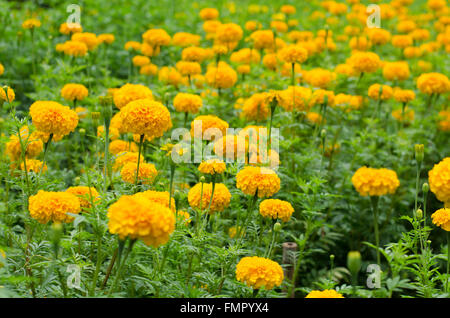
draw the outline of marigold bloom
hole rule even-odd
[[[216,38],[219,42],[228,44],[233,42],[237,42],[241,40],[243,36],[243,32],[242,28],[238,25],[234,23],[228,23],[226,24],[222,24],[217,28],[216,33]]]
[[[195,118],[191,123],[191,129],[190,131],[192,136],[203,139],[204,133],[208,130],[213,133],[213,129],[218,129],[222,135],[226,135],[226,131],[229,127],[229,124],[218,117],[213,115],[202,115]]]
[[[147,56],[137,55],[132,58],[132,62],[134,66],[139,67],[141,67],[150,64],[150,60]]]
[[[175,97],[173,101],[173,105],[175,109],[179,112],[198,113],[199,109],[201,108],[203,103],[201,97],[197,95],[193,94],[185,93],[178,93]]]
[[[193,45],[198,46],[200,43],[201,36],[185,32],[178,32],[173,35],[172,40],[172,44],[176,46],[184,47]]]
[[[272,170],[268,168],[263,167],[259,167],[247,166],[238,172],[236,176],[236,187],[242,191],[246,195],[254,196],[256,192],[259,198],[269,197],[277,193],[280,189],[280,180],[276,173]]]
[[[296,45],[291,45],[284,47],[280,52],[280,57],[284,62],[289,63],[303,63],[308,57],[308,51],[304,48],[300,46]]]
[[[31,116],[33,124],[39,131],[46,133],[62,136],[66,135],[73,131],[78,124],[78,117],[77,113],[66,106],[63,106],[57,102],[47,101],[37,101],[30,106],[29,112]]]
[[[99,42],[99,43],[112,44],[114,42],[115,38],[116,37],[112,34],[100,34],[97,38]]]
[[[135,142],[131,142],[120,140],[113,140],[109,145],[109,152],[114,155],[119,154],[119,153],[128,151],[131,152],[138,152],[138,147]]]
[[[336,291],[331,289],[332,290],[322,290],[324,291],[315,290],[311,291],[305,298],[344,298],[344,296]]]
[[[417,86],[419,90],[423,93],[428,94],[442,94],[450,91],[450,81],[448,77],[440,73],[433,72],[431,73],[425,73],[420,75],[417,80]]]
[[[373,99],[376,100],[386,100],[390,99],[393,95],[393,90],[390,86],[377,84],[374,84],[369,87],[368,92],[368,96]]]
[[[178,61],[176,64],[176,68],[180,73],[181,75],[186,76],[190,76],[194,75],[202,73],[201,72],[201,67],[199,63],[198,62],[184,61]]]
[[[62,49],[65,55],[67,55],[77,57],[81,57],[86,56],[86,55],[88,51],[88,47],[84,42],[76,41],[66,41],[63,45]]]
[[[154,76],[158,73],[158,69],[157,65],[150,63],[149,64],[143,65],[140,69],[139,73],[142,75]]]
[[[182,51],[182,60],[187,61],[196,62],[200,63],[205,59],[206,55],[205,49],[200,47],[192,46],[190,47],[184,48]]]
[[[415,114],[413,110],[408,108],[409,107],[405,107],[405,108],[402,112],[402,109],[398,109],[391,112],[392,116],[398,121],[403,122],[413,121],[415,116]]]
[[[259,63],[260,59],[260,55],[258,51],[253,49],[248,48],[244,48],[231,54],[230,59],[231,62],[238,63],[246,64]]]
[[[352,178],[352,182],[355,188],[361,196],[379,196],[387,194],[393,194],[396,190],[400,184],[396,172],[392,170],[384,168],[379,169],[371,168],[364,166],[356,171]]]
[[[383,65],[382,74],[383,72],[383,77],[388,80],[393,81],[397,80],[402,81],[408,79],[410,76],[410,72],[408,63],[403,61],[399,61],[401,62],[388,62]]]
[[[450,204],[450,157],[447,157],[437,164],[435,164],[433,168],[428,173],[430,189],[436,196],[438,200],[447,204]]]
[[[33,158],[38,156],[43,150],[43,141],[40,139],[38,133],[34,132],[30,135],[28,126],[24,126],[20,128],[20,140],[18,134],[10,136],[10,140],[6,143],[5,152],[9,157],[11,161],[15,161],[19,159],[22,153],[22,149],[20,141],[21,138],[23,144],[25,148],[25,158]]]
[[[100,196],[98,192],[94,187],[82,186],[72,186],[74,187],[69,187],[65,192],[70,193],[76,196],[79,200],[81,209],[83,210],[85,209],[89,209],[92,207],[92,203],[97,204],[98,204],[100,200]]]
[[[444,230],[446,231],[450,231],[450,208],[443,208],[438,210],[434,213],[431,216],[433,224],[440,227]]]
[[[414,91],[410,90],[396,89],[395,88],[393,93],[394,95],[394,99],[399,102],[403,103],[407,103],[415,99],[415,95]]]
[[[214,20],[218,18],[219,16],[219,12],[217,9],[213,8],[205,8],[200,11],[199,15],[202,20]]]
[[[157,171],[154,165],[150,163],[140,162],[139,167],[138,182],[145,184],[152,184],[158,172]],[[132,162],[128,162],[122,167],[121,172],[121,177],[123,181],[129,183],[134,184],[136,180],[137,163]]]
[[[248,286],[254,289],[260,289],[263,287],[268,291],[276,286],[280,286],[284,278],[283,270],[278,263],[266,258],[254,256],[252,257],[245,257],[240,260],[236,267],[236,280],[243,282]]]
[[[215,154],[220,158],[226,158],[230,160],[234,160],[238,158],[244,158],[248,148],[245,139],[238,135],[226,134],[226,135],[218,139],[214,143],[213,149]]]
[[[171,38],[165,30],[161,29],[150,29],[145,32],[142,36],[143,40],[149,44],[154,47],[164,46],[170,44]]]
[[[276,219],[280,219],[284,222],[289,221],[294,210],[292,206],[289,202],[277,199],[265,199],[260,204],[259,211],[262,216],[268,218]]]
[[[314,87],[321,88],[327,88],[336,78],[336,73],[330,71],[325,69],[320,68],[316,68],[311,70],[304,73],[304,78],[305,82]]]
[[[272,30],[257,30],[250,35],[251,40],[253,41],[253,45],[255,49],[260,50],[264,49],[273,48],[275,41],[274,34]]]
[[[280,106],[284,108],[287,111],[291,111],[295,109],[299,111],[308,111],[311,106],[309,102],[312,96],[312,91],[310,88],[299,86],[289,86],[288,89],[281,91],[280,95],[281,99]]]
[[[168,242],[170,235],[174,230],[175,226],[175,215],[170,209],[162,205],[153,202],[141,195],[134,195],[132,196],[122,195],[119,200],[110,206],[108,210],[107,216],[109,220],[108,225],[110,233],[117,234],[122,241],[127,237],[134,239],[139,239],[149,246],[157,247]]]
[[[77,23],[63,23],[60,25],[59,32],[66,35],[74,33],[82,32],[83,30],[81,25]]]
[[[80,213],[80,204],[78,198],[73,194],[65,192],[50,192],[39,190],[37,194],[29,197],[29,203],[28,207],[31,217],[43,224],[50,222],[48,221],[70,223],[75,219],[67,213],[76,214]]]
[[[267,93],[258,93],[253,95],[245,101],[242,110],[242,114],[248,121],[252,120],[261,121],[267,119],[270,114],[270,110],[267,99]]]
[[[117,128],[111,127],[109,129],[109,137],[111,140],[115,140],[119,138],[120,136],[119,130]],[[105,126],[103,125],[97,127],[97,137],[101,137],[104,138],[106,137]]]
[[[94,33],[85,32],[81,32],[79,33],[74,33],[71,38],[72,41],[80,42],[85,43],[88,48],[88,50],[92,50],[96,48],[99,44],[100,43],[97,37]]]
[[[212,183],[198,183],[190,189],[188,193],[188,201],[190,206],[194,209],[200,209],[203,211],[207,210],[211,199],[212,189]],[[213,197],[211,204],[210,209],[207,213],[221,212],[230,205],[231,195],[225,184],[221,183],[216,183],[215,185]]]
[[[42,162],[42,161],[35,159],[29,159],[27,158],[25,159],[26,163],[26,171],[28,172],[40,173],[42,170],[42,174],[43,173],[47,171],[47,165]],[[21,170],[25,171],[25,163],[22,161],[20,164],[20,170]]]
[[[392,44],[394,47],[401,48],[405,48],[413,45],[413,40],[411,36],[407,35],[394,35],[392,38]]]
[[[132,84],[128,83],[119,88],[113,95],[114,103],[116,107],[120,109],[125,106],[132,101],[143,99],[153,99],[152,91],[147,87],[143,85],[139,84]]]
[[[439,112],[439,119],[440,117],[439,125],[439,129],[442,131],[446,132],[450,132],[450,111],[444,111],[446,110]]]
[[[215,159],[211,159],[201,162],[198,168],[199,171],[204,174],[211,174],[209,175],[222,174],[226,169],[226,164],[222,160],[214,158]]]
[[[169,111],[165,106],[158,102],[148,99],[139,99],[129,103],[120,110],[122,119],[122,126],[125,131],[140,135],[145,135],[149,137],[160,137],[168,130],[172,127],[172,124]]]
[[[351,65],[347,64],[340,64],[336,66],[334,70],[336,74],[341,74],[348,77],[353,77],[357,75],[358,73]]]
[[[289,15],[292,14],[296,13],[296,8],[294,6],[290,5],[283,5],[280,9],[281,12]]]
[[[35,19],[27,19],[22,23],[22,27],[25,29],[29,29],[38,28],[41,26],[41,22],[39,20]]]
[[[183,79],[182,75],[178,72],[176,68],[172,67],[165,67],[167,66],[160,68],[159,72],[158,73],[158,80],[169,84],[177,87],[181,82],[182,84]]]
[[[132,50],[139,51],[141,48],[142,44],[140,42],[134,41],[129,41],[125,43],[124,48],[124,49],[128,51],[128,50]]]
[[[61,90],[61,95],[64,99],[68,100],[73,101],[75,100],[80,101],[87,97],[88,95],[88,90],[84,85],[80,84],[69,83],[69,84],[64,85],[64,86]]]
[[[0,74],[1,76],[4,72],[4,67],[0,62]]]
[[[141,196],[143,196],[149,200],[155,203],[162,205],[166,207],[169,207],[169,198],[170,196],[168,191],[158,191],[148,190],[146,191],[137,193],[136,195]],[[172,195],[171,201],[170,199],[171,204],[170,208],[174,213],[176,211],[175,200]]]
[[[270,54],[266,54],[263,58],[263,65],[267,68],[271,70],[276,70],[278,62],[277,55],[273,53],[268,53]]]
[[[9,87],[6,88],[6,91],[4,88],[0,87],[0,103],[5,102],[12,103],[15,99],[15,94],[14,90]]]
[[[138,159],[138,152],[132,152],[127,151],[119,153],[113,157],[114,161],[113,170],[115,171],[119,171],[125,164],[130,162],[137,163]],[[140,158],[140,162],[144,162],[144,158],[141,154]]]
[[[205,78],[208,84],[209,85],[215,88],[220,88],[224,89],[229,88],[234,86],[238,79],[236,71],[234,69],[224,62],[220,62],[218,67],[213,67],[209,68],[205,75]]]
[[[380,66],[380,59],[378,55],[372,52],[363,52],[359,51],[354,53],[353,53],[347,61],[347,63],[353,67],[357,72],[371,73],[376,71]]]
[[[216,20],[208,20],[204,22],[202,27],[205,32],[209,34],[213,34],[214,37],[216,35],[214,35],[222,23],[220,21]]]

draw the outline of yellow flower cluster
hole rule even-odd
[[[109,220],[108,225],[110,233],[118,235],[122,240],[128,237],[132,239],[139,239],[149,246],[157,247],[168,242],[170,235],[174,230],[175,226],[175,215],[170,209],[162,205],[156,203],[148,199],[142,195],[137,194],[131,196],[125,195],[121,196],[118,201],[111,205],[108,209],[107,216]]]
[[[296,45],[289,45],[285,47],[279,52],[280,59],[285,62],[293,64],[294,63],[303,63],[308,57],[308,51],[304,48],[300,46]]]
[[[387,194],[393,194],[396,190],[400,184],[396,172],[392,170],[384,168],[379,169],[371,168],[364,166],[356,171],[352,178],[352,182],[355,188],[361,196],[379,196]]]
[[[272,170],[268,168],[263,167],[259,167],[247,166],[238,172],[236,176],[236,187],[242,191],[245,194],[252,196],[254,196],[256,192],[259,198],[269,197],[277,193],[280,189],[280,180],[276,173]]]
[[[450,81],[448,77],[440,73],[433,72],[431,73],[424,73],[419,76],[417,80],[417,86],[419,90],[423,93],[428,94],[442,94],[450,91]]]
[[[360,73],[370,73],[374,72],[379,68],[381,64],[379,56],[375,53],[371,52],[367,52],[357,51],[351,55],[351,57],[347,60],[347,64],[353,67],[354,70]]]
[[[200,44],[201,36],[194,34],[186,32],[178,32],[173,35],[172,40],[172,45],[183,47],[190,46],[197,46]]]
[[[125,151],[134,152],[138,152],[138,146],[133,142],[129,142],[121,140],[113,140],[109,145],[109,152],[114,155],[116,155],[122,152],[127,152]]]
[[[80,33],[75,33],[71,36],[71,40],[76,42],[80,42],[85,44],[87,46],[88,50],[92,50],[96,48],[100,43],[96,35],[96,34],[88,32],[78,32]]]
[[[122,127],[124,131],[140,135],[145,135],[148,137],[160,137],[168,130],[172,127],[172,123],[169,110],[165,106],[158,102],[148,99],[139,99],[129,103],[120,110],[122,121]]]
[[[176,64],[176,68],[182,76],[191,76],[202,73],[201,72],[201,65],[197,62],[188,61],[184,61],[182,60],[183,61],[178,61]]]
[[[408,79],[410,76],[410,72],[408,63],[404,61],[399,61],[401,62],[387,62],[383,65],[382,72],[384,78],[391,81],[397,81],[395,80],[402,81]]]
[[[168,45],[170,44],[171,38],[165,30],[161,29],[150,29],[145,32],[142,36],[143,40],[147,43],[153,47],[158,47]]]
[[[413,121],[415,117],[415,113],[414,110],[410,109],[407,107],[406,106],[403,112],[402,109],[398,109],[391,112],[392,115],[396,120],[400,122],[404,122]]]
[[[311,70],[304,73],[303,77],[306,83],[307,83],[313,87],[322,88],[327,88],[336,78],[336,73],[330,71],[325,69],[320,68],[316,68]]]
[[[281,99],[280,102],[280,106],[284,108],[287,111],[291,111],[294,109],[298,111],[308,111],[311,107],[310,100],[312,96],[312,92],[311,88],[307,87],[299,86],[290,86],[285,90],[281,91],[280,94]]]
[[[266,199],[261,202],[259,208],[260,214],[264,217],[275,219],[280,219],[285,222],[289,221],[294,210],[293,206],[289,202],[277,199]]]
[[[209,85],[215,88],[220,88],[225,89],[234,86],[238,79],[236,71],[230,66],[227,63],[220,61],[218,67],[210,67],[205,74],[205,78],[208,84]]]
[[[250,37],[253,42],[253,44],[254,48],[258,50],[267,49],[273,48],[275,41],[274,34],[272,30],[257,30],[250,35]]]
[[[184,93],[178,93],[175,97],[173,101],[173,105],[175,109],[179,112],[197,113],[202,106],[202,98],[199,96],[194,94]]]
[[[374,84],[369,87],[368,92],[368,96],[374,100],[386,100],[390,99],[393,95],[393,90],[390,86],[386,85]]]
[[[411,90],[398,89],[394,89],[393,94],[395,100],[402,103],[407,103],[415,99],[415,92]]]
[[[6,88],[6,91],[4,88],[0,87],[0,104],[2,104],[4,102],[12,103],[15,99],[15,94],[14,90],[9,87]],[[0,69],[0,76],[2,72],[1,71],[1,66]]]
[[[41,169],[43,174],[44,173],[47,171],[47,165],[42,162],[42,161],[35,159],[25,159],[25,164],[23,161],[21,162],[20,167],[21,170],[25,171],[25,165],[26,163],[26,171],[28,172],[41,173]]]
[[[264,287],[264,289],[269,290],[277,286],[280,286],[283,281],[284,277],[283,269],[281,267],[278,263],[266,258],[254,256],[252,257],[245,257],[240,260],[236,267],[236,280],[243,282],[248,286],[254,289],[260,289]]]
[[[214,158],[215,159],[211,159],[201,162],[198,168],[198,169],[201,173],[214,175],[215,174],[222,174],[226,169],[226,164],[222,160]]]
[[[69,223],[73,221],[74,218],[67,213],[76,214],[80,213],[80,204],[78,198],[73,194],[65,192],[50,192],[39,190],[36,195],[30,196],[28,209],[32,218],[43,224],[50,222],[48,221]]]
[[[324,291],[315,290],[311,291],[305,298],[344,298],[344,296],[336,291],[331,289],[329,290],[322,290]]]
[[[212,189],[212,183],[198,183],[188,191],[188,201],[190,206],[194,209],[201,209],[202,211],[206,211],[209,205],[211,199]],[[216,183],[215,185],[212,202],[208,213],[221,212],[230,205],[231,195],[225,184],[221,183]]]
[[[158,172],[157,171],[154,165],[150,163],[140,162],[139,166],[138,181],[143,184],[152,184]],[[136,180],[137,162],[128,162],[122,167],[121,172],[121,177],[123,181],[129,183],[134,184]]]
[[[75,129],[78,124],[79,119],[77,113],[66,106],[63,106],[57,102],[47,101],[37,101],[30,106],[29,112],[33,123],[37,130],[46,133],[61,136],[67,135]]]
[[[433,168],[428,173],[430,189],[436,196],[437,199],[447,204],[450,204],[450,157],[447,157],[437,164],[435,164]]]
[[[191,135],[195,137],[196,138],[203,138],[203,133],[204,135],[205,131],[211,128],[216,128],[220,130],[223,136],[224,135],[226,134],[226,130],[229,128],[229,124],[218,117],[213,115],[202,115],[197,117],[191,122]],[[197,126],[196,125],[200,128],[200,123],[201,125],[201,129],[193,129]]]
[[[217,19],[219,15],[219,11],[217,9],[213,8],[205,8],[201,10],[200,11],[199,15],[202,20],[212,20]]]
[[[434,213],[431,216],[433,224],[440,227],[444,230],[446,231],[450,231],[450,208],[443,208],[438,210]]]
[[[267,93],[258,93],[254,94],[244,102],[242,109],[242,115],[246,120],[251,121],[253,120],[258,121],[262,121],[268,118],[269,114],[270,114],[270,110],[267,99],[268,95]]]
[[[67,41],[60,46],[60,50],[64,52],[65,56],[66,55],[77,57],[85,57],[88,51],[88,47],[84,42],[76,41]]]
[[[94,187],[82,186],[72,186],[74,187],[69,187],[65,192],[70,193],[76,196],[79,200],[80,206],[82,210],[89,209],[92,207],[92,201],[94,204],[98,204],[100,200],[100,196],[98,192]]]
[[[82,32],[83,30],[81,25],[77,23],[65,23],[67,22],[60,24],[59,32],[63,34],[68,35],[74,33]]]
[[[143,99],[153,99],[152,91],[147,87],[143,85],[139,84],[130,84],[128,83],[119,88],[113,95],[114,103],[118,109],[122,108],[132,101]]]
[[[29,129],[28,126],[24,126],[20,129],[20,140],[19,135],[14,135],[10,136],[10,140],[6,143],[6,147],[5,152],[9,157],[11,161],[15,161],[19,159],[22,153],[22,149],[20,141],[21,139],[25,149],[25,158],[33,158],[38,156],[43,150],[43,142],[40,138],[39,133],[35,132],[29,133]]]
[[[29,29],[38,28],[41,26],[41,22],[39,20],[35,19],[27,19],[22,23],[22,27],[25,29]]]
[[[121,170],[123,166],[127,163],[132,162],[137,163],[138,159],[138,152],[133,152],[125,151],[117,154],[114,158],[113,171],[117,171]],[[141,154],[140,158],[140,162],[144,162],[144,158]]]
[[[65,99],[70,101],[74,101],[75,100],[80,101],[87,97],[88,95],[88,90],[84,85],[80,84],[76,84],[70,83],[71,84],[66,84],[61,90],[61,96]]]
[[[440,119],[439,124],[439,128],[441,131],[448,132],[450,131],[450,111],[448,111],[444,110],[444,111],[439,112],[439,117]]]
[[[148,191],[141,192],[137,195],[141,195],[151,201],[169,208],[169,198],[170,196],[168,191],[160,191],[146,190]],[[172,197],[170,201],[171,202],[170,207],[173,212],[177,211],[176,210],[176,207],[174,198]]]

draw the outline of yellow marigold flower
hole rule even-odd
[[[122,126],[125,131],[140,135],[145,135],[149,137],[160,137],[168,130],[172,127],[172,124],[169,111],[165,106],[158,102],[148,99],[139,99],[129,103],[120,110],[122,119]]]
[[[444,0],[428,0],[427,3],[428,8],[431,10],[435,11],[439,11],[446,7],[446,1]]]
[[[371,44],[368,39],[364,36],[358,36],[350,39],[349,45],[352,50],[366,51],[367,50],[371,47]]]
[[[73,221],[74,218],[67,213],[76,214],[80,213],[80,204],[78,198],[73,194],[65,192],[50,192],[39,190],[36,195],[30,196],[28,209],[32,218],[43,224],[50,222],[48,221],[69,223]]]
[[[231,54],[230,59],[231,62],[238,63],[246,64],[259,63],[260,59],[260,55],[258,51],[253,49],[248,48],[244,48],[240,50]]]
[[[186,226],[188,226],[191,221],[190,214],[187,212],[183,210],[178,210],[177,213],[177,220],[178,220]]]
[[[404,122],[413,121],[414,119],[415,114],[413,110],[408,108],[409,107],[405,107],[404,111],[401,110],[403,109],[399,109],[392,111],[392,115],[396,120],[400,122]]]
[[[373,99],[376,100],[386,100],[390,99],[393,95],[393,90],[390,86],[377,84],[374,84],[369,87],[368,92],[368,96]]]
[[[113,140],[109,145],[109,152],[114,155],[118,154],[122,152],[128,152],[126,151],[133,152],[138,152],[138,146],[133,142],[129,142],[121,140]]]
[[[214,158],[215,159],[211,159],[201,162],[198,168],[198,169],[201,173],[206,174],[214,175],[217,174],[222,174],[226,169],[226,165],[222,160]]]
[[[165,67],[167,66],[160,68],[160,69],[158,73],[158,80],[172,85],[177,86],[181,83],[183,79],[181,74],[175,68],[171,67]]]
[[[353,53],[347,61],[347,63],[353,67],[357,72],[371,73],[376,71],[380,66],[380,60],[379,56],[375,53],[371,52],[362,52],[358,51],[358,52]]]
[[[100,34],[97,38],[100,43],[111,44],[114,42],[115,38],[116,37],[112,34]]]
[[[256,30],[261,28],[262,26],[262,24],[260,22],[256,21],[247,21],[245,24],[244,28],[248,31],[252,32]]]
[[[139,84],[132,84],[128,83],[124,85],[114,93],[113,97],[115,106],[120,109],[125,106],[129,103],[136,100],[143,99],[153,99],[152,91],[147,87],[143,85]]]
[[[288,26],[286,22],[280,21],[275,20],[270,22],[270,28],[274,29],[278,32],[280,33],[284,33],[288,31]]]
[[[290,5],[283,5],[280,9],[281,12],[289,15],[292,14],[296,13],[296,8],[294,6]]]
[[[139,239],[149,246],[157,247],[168,242],[170,235],[174,230],[175,226],[175,215],[171,210],[164,206],[153,202],[141,195],[134,195],[132,196],[122,195],[119,200],[110,206],[108,210],[107,216],[109,220],[108,225],[110,233],[118,235],[122,240],[128,237],[132,239]]]
[[[70,187],[65,191],[74,195],[79,199],[80,205],[80,206],[82,210],[89,209],[92,207],[92,203],[97,204],[98,204],[100,200],[100,196],[98,192],[94,187],[82,186],[76,186],[72,187]]]
[[[188,201],[191,208],[196,209],[200,209],[205,212],[208,208],[211,199],[212,189],[212,183],[203,183],[203,193],[202,190],[202,183],[198,183],[190,189],[188,193]],[[225,184],[221,183],[216,183],[215,185],[213,197],[211,204],[210,209],[207,213],[221,212],[230,205],[231,195],[228,189]]]
[[[411,35],[413,39],[417,41],[421,41],[428,40],[430,37],[430,32],[426,29],[417,29],[413,31],[412,31],[410,35]]]
[[[113,169],[114,171],[118,171],[122,169],[122,168],[125,164],[130,162],[137,163],[138,159],[138,152],[123,151],[125,152],[121,152],[114,156],[114,162]],[[144,158],[141,154],[140,158],[140,162],[144,162]]]
[[[251,70],[250,65],[245,64],[243,65],[239,65],[237,68],[237,72],[240,74],[249,74]]]
[[[308,51],[304,48],[300,46],[296,45],[291,45],[284,47],[279,53],[282,60],[287,63],[303,63],[308,57]]]
[[[438,210],[434,213],[431,216],[433,224],[440,227],[444,230],[446,231],[450,231],[450,208],[443,208]]]
[[[165,30],[161,29],[150,29],[145,32],[142,36],[143,40],[149,44],[154,47],[164,46],[170,44],[171,38],[170,36]]]
[[[325,69],[320,68],[316,68],[311,70],[304,73],[304,78],[305,82],[314,87],[321,88],[327,88],[336,78],[336,73],[330,71]]]
[[[31,105],[29,110],[34,126],[40,131],[45,133],[63,136],[68,134],[74,130],[78,124],[78,117],[77,113],[66,106],[63,106],[57,102],[47,101],[37,101]]]
[[[140,74],[145,75],[151,76],[155,76],[158,72],[158,68],[157,65],[150,63],[149,64],[143,65],[140,69]]]
[[[344,298],[344,296],[336,291],[331,289],[332,290],[326,290],[322,291],[316,290],[311,291],[305,298]]]
[[[411,36],[409,35],[394,35],[391,41],[393,46],[399,48],[405,48],[413,45],[413,40]]]
[[[392,170],[384,168],[379,169],[371,168],[364,166],[356,171],[352,178],[352,182],[355,188],[361,196],[379,196],[387,194],[393,194],[396,190],[400,184],[396,172]]]
[[[10,136],[10,141],[6,143],[6,147],[5,152],[9,157],[11,161],[17,161],[21,156],[22,150],[20,142],[21,138],[25,148],[25,158],[33,158],[38,156],[43,150],[43,141],[39,137],[38,132],[32,132],[30,136],[28,125],[20,128],[20,137],[17,135]]]
[[[5,88],[0,87],[0,103],[5,102],[12,103],[15,99],[15,94],[14,90],[9,87]]]
[[[214,20],[218,18],[219,16],[219,12],[217,9],[213,8],[205,8],[200,11],[199,15],[202,20]]]
[[[202,27],[205,32],[209,34],[215,34],[217,30],[222,23],[220,21],[216,20],[208,20],[204,22]]]
[[[205,53],[206,53],[204,48],[193,46],[185,48],[182,51],[182,60],[201,63],[205,58],[206,57]]]
[[[82,32],[83,30],[81,25],[77,23],[63,23],[60,25],[59,32],[66,35],[74,33]]]
[[[74,101],[75,100],[80,101],[87,97],[88,95],[88,90],[84,85],[80,84],[69,83],[69,84],[64,85],[64,86],[61,90],[61,96],[65,99],[70,101]]]
[[[111,127],[110,127],[109,132],[109,137],[111,140],[115,140],[119,138],[120,136],[119,130],[117,128]],[[100,137],[105,138],[105,126],[102,125],[97,127],[97,137]]]
[[[169,207],[169,198],[170,196],[168,191],[158,191],[148,190],[146,191],[137,193],[136,195],[139,196],[143,196],[147,199],[153,202],[161,205],[167,207]],[[176,210],[175,201],[172,195],[171,202],[171,209],[174,213]]]
[[[330,91],[322,89],[316,89],[318,90],[314,90],[310,100],[310,103],[311,107],[315,105],[321,105],[325,103],[325,99],[327,101],[327,105],[333,106],[334,104],[335,95],[333,91]]]
[[[446,110],[439,112],[439,118],[441,119],[439,122],[439,129],[442,131],[446,132],[450,132],[450,111],[444,111]]]
[[[78,57],[82,57],[86,55],[88,51],[88,47],[85,43],[78,41],[66,41],[63,45],[63,50],[64,54],[71,56]]]
[[[174,108],[179,112],[182,112],[197,113],[202,106],[202,100],[200,96],[194,94],[184,93],[178,93],[175,97],[173,103]]]
[[[272,30],[257,30],[250,35],[251,40],[253,41],[253,45],[255,49],[260,50],[264,49],[273,48],[275,41],[274,34]]]
[[[202,115],[195,118],[191,123],[191,129],[190,131],[192,136],[203,139],[205,131],[211,128],[215,128],[219,130],[224,136],[226,134],[226,130],[229,128],[229,124],[218,117],[213,115]]]
[[[289,202],[277,199],[266,199],[261,202],[259,209],[260,214],[264,217],[275,219],[280,219],[285,222],[289,221],[294,210],[292,206]]]
[[[447,157],[437,164],[435,164],[433,168],[428,173],[430,189],[436,196],[438,200],[447,204],[450,204],[450,157]]]
[[[152,184],[158,172],[153,164],[142,162],[140,162],[139,167],[138,182],[145,184]],[[121,170],[121,177],[123,181],[129,183],[134,184],[136,180],[137,163],[131,162],[127,162]]]
[[[74,33],[71,38],[72,41],[80,42],[85,43],[88,48],[88,50],[92,50],[96,48],[99,44],[99,41],[97,37],[94,33],[86,32],[81,32],[79,33]]]
[[[404,21],[400,21],[397,25],[397,31],[398,31],[402,33],[409,33],[413,31],[417,26],[415,22],[411,20],[402,20]]]
[[[22,23],[22,27],[25,29],[29,29],[38,28],[41,26],[41,22],[39,20],[35,19],[27,19]]]
[[[124,48],[124,49],[128,51],[128,50],[132,50],[139,51],[141,48],[142,43],[135,41],[129,41],[125,43]]]
[[[230,160],[234,160],[238,158],[244,158],[248,148],[246,141],[239,135],[235,135],[227,134],[216,141],[214,143],[213,149],[215,154],[220,158],[224,157]]]
[[[287,111],[291,111],[295,109],[299,111],[308,111],[311,106],[309,102],[312,96],[312,91],[310,88],[299,86],[289,86],[288,89],[281,91],[280,96],[281,94],[281,100],[280,105]]]
[[[139,67],[141,67],[150,64],[150,59],[146,56],[137,55],[132,58],[132,62],[134,66]]]
[[[349,111],[353,109],[360,109],[362,105],[363,101],[362,96],[355,96],[347,94],[340,93],[335,96],[334,105],[331,105],[331,106],[340,108],[346,111]]]
[[[205,78],[208,84],[209,85],[215,88],[220,88],[225,89],[234,86],[238,79],[236,71],[224,62],[220,62],[218,67],[213,67],[209,68],[205,75]]]
[[[280,180],[276,173],[272,170],[268,168],[262,167],[258,167],[248,166],[239,171],[236,177],[236,187],[242,191],[246,195],[254,196],[256,192],[259,198],[269,197],[277,193],[280,189]]]
[[[236,267],[236,278],[238,281],[243,282],[248,286],[254,289],[261,289],[263,286],[265,290],[269,290],[277,286],[280,286],[283,281],[284,277],[283,269],[281,267],[278,263],[266,258],[254,256],[252,257],[245,257],[240,260]]]
[[[42,173],[43,173],[47,171],[47,165],[42,162],[42,161],[35,159],[25,159],[26,163],[26,171],[28,172],[32,171],[35,173],[40,173],[42,169]],[[25,165],[23,161],[22,161],[20,165],[20,169],[24,171],[25,171]]]
[[[278,62],[277,55],[273,53],[268,53],[270,54],[266,54],[263,58],[263,65],[267,68],[271,70],[276,70]]]
[[[369,34],[368,32],[369,38],[370,40],[373,45],[382,45],[388,43],[391,37],[391,35],[389,31],[384,29],[378,28],[371,28],[373,29],[369,29]]]
[[[394,99],[399,102],[403,103],[407,103],[415,99],[415,95],[414,91],[410,90],[396,89],[394,89]]]
[[[77,106],[75,109],[75,111],[80,119],[86,118],[88,115],[88,109],[84,107]]]
[[[242,114],[247,120],[251,120],[262,121],[268,118],[270,114],[270,110],[267,99],[267,93],[258,93],[253,95],[245,101],[242,110]]]
[[[4,67],[0,62],[0,74],[1,76],[4,72]]]
[[[423,93],[428,94],[442,94],[450,91],[450,82],[449,78],[445,75],[440,73],[433,72],[431,73],[425,73],[420,75],[417,80],[417,86],[419,90]]]
[[[410,76],[410,72],[408,63],[403,61],[399,61],[401,62],[388,62],[383,65],[382,74],[383,72],[383,77],[388,80],[393,81],[397,80],[402,81],[408,79]]]
[[[351,65],[347,64],[340,64],[336,66],[334,71],[338,74],[341,74],[348,77],[353,77],[357,75],[358,73]]]
[[[219,42],[224,43],[226,43],[237,42],[241,40],[243,36],[243,32],[242,28],[238,25],[234,23],[228,23],[226,24],[222,24],[217,28],[216,33],[216,38]]]
[[[423,55],[423,50],[419,47],[415,47],[411,46],[403,49],[403,53],[406,58],[415,58],[419,57]]]
[[[308,112],[306,115],[307,120],[314,124],[319,124],[323,121],[323,117],[318,113],[314,112]]]
[[[194,75],[202,73],[201,72],[201,67],[199,63],[198,62],[182,61],[178,61],[176,64],[176,68],[180,73],[181,75],[186,76],[190,76]]]
[[[178,32],[173,35],[172,39],[172,43],[173,45],[183,47],[190,46],[195,45],[193,46],[198,46],[200,43],[201,36],[185,32]]]
[[[233,226],[228,229],[228,234],[231,239],[235,238],[238,233],[238,231],[241,231],[241,235],[239,236],[245,236],[245,229],[241,228],[243,227]]]

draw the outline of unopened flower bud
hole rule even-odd
[[[282,227],[281,223],[278,222],[274,224],[273,228],[274,232],[278,232],[280,231]]]
[[[361,255],[359,251],[350,251],[347,256],[347,266],[352,275],[355,275],[360,271],[361,267]]]
[[[332,253],[329,257],[331,261],[334,261],[335,257],[334,253],[333,255]]]
[[[203,183],[206,181],[205,177],[203,176],[200,177],[200,182]]]
[[[417,209],[415,213],[416,218],[419,220],[421,220],[423,216],[423,211],[421,209]]]
[[[322,138],[325,138],[327,134],[327,130],[326,129],[322,129],[320,134]]]
[[[96,120],[100,118],[100,112],[93,112],[91,113],[92,119]]]
[[[80,135],[83,136],[86,134],[86,130],[84,128],[80,128],[79,131]]]
[[[429,190],[429,185],[428,183],[424,183],[422,186],[422,190],[424,194],[427,194]]]
[[[78,185],[79,183],[80,185],[80,179],[81,181],[80,176],[79,178],[78,176],[74,178],[74,183]]]
[[[111,105],[113,100],[112,96],[108,95],[106,96],[100,96],[99,99],[99,104],[102,106],[109,106]]]
[[[422,144],[415,144],[415,156],[416,160],[418,163],[422,163],[424,158],[424,145]]]

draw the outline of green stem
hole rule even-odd
[[[377,260],[377,264],[380,265],[380,260],[379,241],[379,237],[378,218],[378,207],[379,197],[377,196],[371,196],[370,198],[371,200],[373,213],[374,215],[374,226],[375,236],[376,246]]]
[[[136,173],[135,182],[135,186],[139,185],[138,184],[139,171],[140,161],[142,146],[145,136],[143,133],[142,135],[140,135],[139,147],[138,152],[138,159]]]

